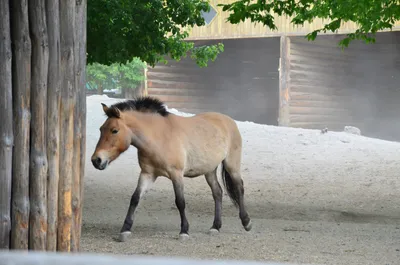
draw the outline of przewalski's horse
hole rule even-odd
[[[188,237],[189,224],[185,214],[185,203],[183,177],[193,178],[204,174],[207,182],[211,189],[215,204],[215,216],[210,232],[219,232],[221,225],[222,190],[217,178],[216,170],[222,162],[222,178],[228,194],[235,206],[239,208],[239,216],[245,230],[250,231],[253,225],[244,205],[244,189],[240,171],[241,165],[242,141],[241,135],[234,120],[223,114],[211,112],[203,113],[190,117],[183,117],[169,113],[162,102],[155,98],[149,97],[141,97],[115,104],[109,107],[102,103],[103,109],[108,118],[100,128],[101,135],[91,159],[95,168],[103,170],[122,153],[132,145],[138,149],[138,160],[141,170],[136,188],[131,198],[130,205],[124,223],[120,232],[120,240],[125,241],[132,227],[135,211],[140,199],[154,182],[158,176],[165,176],[172,181],[175,194],[175,202],[180,214],[181,220],[180,239]]]

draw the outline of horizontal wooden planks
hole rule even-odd
[[[208,67],[200,69],[191,58],[184,58],[179,62],[169,61],[167,65],[161,64],[157,65],[153,68],[148,68],[147,77],[148,94],[164,101],[169,107],[194,113],[206,111],[215,111],[224,113],[238,119],[270,124],[277,124],[278,106],[278,85],[279,75],[278,71],[279,61],[279,38],[271,39],[231,40],[224,40],[225,49],[215,62],[210,62]],[[205,44],[214,44],[210,41]]]
[[[400,40],[400,32],[378,34],[379,41],[372,45],[356,41],[343,51],[337,46],[337,42],[341,36],[320,36],[313,42],[309,42],[301,37],[291,37],[290,54],[290,114],[291,126],[296,127],[314,128],[323,127],[342,129],[347,125],[359,126],[365,135],[376,135],[380,133],[384,138],[382,131],[372,124],[379,124],[379,120],[386,119],[395,112],[400,113],[400,104],[392,104],[400,99],[400,49],[396,45]],[[400,126],[396,126],[396,122],[393,120],[392,130],[396,130],[400,133]]]

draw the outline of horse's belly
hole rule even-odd
[[[215,167],[206,167],[198,168],[196,167],[185,170],[184,177],[192,178],[200,176],[208,173],[213,171],[218,165],[213,166]]]
[[[185,177],[195,177],[209,173],[215,170],[223,160],[225,157],[225,153],[223,152],[215,153],[202,156],[196,156],[188,158],[186,162],[185,169],[184,173]]]
[[[197,168],[191,168],[187,170],[186,169],[184,176],[184,177],[193,178],[206,174],[212,171],[213,170],[205,170],[202,168],[203,169]]]

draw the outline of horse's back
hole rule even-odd
[[[232,140],[235,140],[235,138],[239,138],[239,140],[241,140],[241,136],[237,124],[235,120],[229,116],[225,114],[217,112],[202,112],[192,117],[196,123],[199,122],[202,124],[204,124],[208,123],[222,131],[229,137],[233,137]]]
[[[227,131],[226,133],[232,138],[232,140],[238,141],[239,139],[241,143],[241,137],[239,129],[235,120],[229,116],[228,115],[217,112],[202,112],[194,117],[198,116],[206,120],[211,122],[216,126],[224,127]]]
[[[228,116],[217,112],[204,112],[191,117],[176,117],[176,125],[181,134],[182,139],[184,139],[184,149],[186,154],[185,175],[195,177],[212,171],[230,154],[233,149],[241,152],[241,148],[242,140],[236,122]]]

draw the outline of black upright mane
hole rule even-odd
[[[118,117],[118,113],[117,109],[122,112],[127,111],[135,111],[145,113],[156,113],[164,117],[168,116],[169,113],[165,107],[163,102],[156,98],[151,97],[147,96],[143,96],[135,99],[119,102],[114,104],[109,107],[106,113],[107,117]]]

